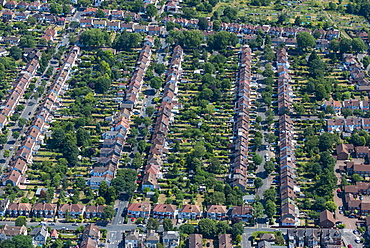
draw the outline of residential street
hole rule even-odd
[[[9,128],[8,138],[7,136],[8,143],[4,144],[2,151],[0,151],[0,158],[1,170],[3,170],[5,166],[9,163],[9,161],[16,151],[20,143],[21,136],[17,139],[13,138],[12,133],[16,131],[19,131],[21,135],[28,129],[22,128],[18,126],[18,122],[16,122],[15,125]],[[39,105],[39,101],[43,98],[35,99],[33,96],[29,99],[25,99],[25,108],[19,117],[29,120],[33,117]],[[41,84],[46,71],[52,66],[54,66],[53,75],[49,78],[51,79],[56,72],[56,66],[51,63],[52,59],[48,64],[43,74],[38,77],[35,83],[35,89],[37,89]],[[69,35],[67,32],[62,38],[60,42],[61,46],[67,46],[69,43]],[[4,150],[10,150],[10,157],[4,157]],[[58,53],[60,46],[57,46],[54,54]],[[49,81],[47,85],[51,84]],[[45,86],[45,90],[47,89]]]

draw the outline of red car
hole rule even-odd
[[[136,220],[135,219],[133,216],[131,219],[132,222]]]
[[[349,248],[353,248],[351,244],[348,244],[347,248],[348,247]]]

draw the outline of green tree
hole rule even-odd
[[[27,120],[24,118],[19,118],[18,121],[18,125],[19,127],[23,127],[25,124],[26,126]]]
[[[359,175],[355,173],[352,175],[352,179],[355,183],[360,182],[364,180],[364,178]]]
[[[241,222],[238,222],[232,225],[231,229],[231,233],[234,239],[239,235],[242,235],[244,232],[243,222],[239,221]]]
[[[216,226],[215,221],[214,221],[210,219],[201,219],[198,224],[199,232],[200,233],[202,234],[204,238],[213,238],[216,234]]]
[[[9,55],[15,60],[18,60],[22,58],[22,49],[21,49],[17,46],[12,46],[9,51]]]
[[[346,53],[350,51],[351,49],[351,47],[352,43],[350,39],[345,38],[341,38],[341,40],[339,44],[339,49],[340,53]]]
[[[264,200],[267,201],[273,201],[275,202],[277,198],[277,193],[275,188],[268,188],[270,189],[266,189],[263,194]]]
[[[263,215],[263,204],[262,206],[261,202],[256,201],[253,203],[252,210],[252,215],[254,220],[261,218]]]
[[[224,221],[218,221],[216,224],[216,235],[223,234],[224,234],[228,233],[230,228],[228,223]]]
[[[100,184],[99,189],[99,196],[103,197],[103,198],[107,195],[108,191],[108,185],[106,181],[102,181]]]
[[[265,211],[265,212],[268,217],[268,218],[272,218],[276,212],[276,205],[273,201],[269,200],[267,202],[266,200]]]
[[[264,167],[265,171],[269,174],[273,172],[275,170],[275,166],[274,166],[273,162],[269,161],[266,161],[264,165]]]
[[[360,53],[366,50],[367,50],[367,46],[363,41],[361,38],[353,38],[351,42],[352,48],[352,50],[358,53]]]
[[[26,217],[24,216],[19,216],[15,221],[15,226],[27,226],[27,224]]]
[[[97,198],[95,202],[96,202],[96,205],[105,205],[106,201],[105,198],[104,198],[101,196]]]
[[[97,9],[95,16],[98,18],[104,18],[105,17],[105,13],[100,9]]]
[[[315,43],[315,38],[309,33],[305,31],[301,32],[299,32],[296,37],[297,41],[297,44],[299,48],[304,49],[311,48],[315,46],[316,42]]]
[[[109,220],[113,218],[116,213],[116,212],[113,208],[112,206],[106,206],[103,211],[104,211],[104,218]]]
[[[256,188],[260,188],[263,184],[263,182],[261,178],[260,177],[256,177],[254,181],[254,184]]]
[[[148,106],[145,111],[146,111],[146,115],[148,115],[150,117],[154,114],[155,110],[156,109],[152,106]]]
[[[78,177],[75,182],[76,186],[78,189],[82,190],[86,187],[86,183],[85,179],[84,179],[80,177]]]
[[[203,17],[201,17],[200,19],[199,17],[198,25],[200,30],[207,30],[209,25],[207,18]]]
[[[92,28],[94,29],[89,29],[82,32],[79,38],[79,40],[83,45],[93,47],[99,47],[110,44],[110,37],[108,33],[100,29],[96,29]]]
[[[323,133],[319,138],[319,147],[321,151],[327,151],[327,150],[332,148],[332,147],[336,141],[334,134],[325,132],[327,133]]]
[[[102,94],[106,93],[109,89],[111,85],[112,81],[110,78],[103,76],[99,77],[95,80],[95,91],[98,93],[102,93]]]
[[[263,160],[263,158],[258,154],[254,154],[256,155],[253,155],[252,159],[255,165],[259,165],[262,164]]]
[[[32,237],[28,235],[17,235],[13,237],[12,240],[16,246],[16,248],[28,248],[33,247],[32,242]],[[5,248],[5,247],[10,248],[7,246],[2,246]]]
[[[339,41],[335,39],[331,40],[329,45],[329,49],[335,51],[333,52],[338,52],[339,50]]]
[[[51,5],[50,3],[50,13],[54,14],[59,15],[62,13],[63,9],[61,5],[56,3],[52,3]]]
[[[147,229],[150,230],[157,230],[159,226],[159,222],[158,220],[151,217],[151,218],[148,219],[147,225]]]
[[[190,224],[185,224],[181,225],[179,229],[181,233],[190,235],[191,234],[195,233],[195,229],[194,225]]]
[[[204,38],[204,37],[201,31],[197,30],[192,30],[194,31],[184,31],[184,46],[187,48],[194,49],[199,47],[202,42]]]
[[[163,74],[165,72],[165,68],[164,64],[158,64],[158,63],[154,65],[154,71],[159,75]]]
[[[324,205],[325,209],[330,211],[331,212],[335,212],[338,207],[333,201],[327,201]]]
[[[158,11],[156,7],[154,7],[156,6],[152,4],[148,4],[146,7],[146,12],[149,17],[153,17],[157,15]]]
[[[163,221],[163,227],[165,231],[169,231],[173,230],[173,224],[171,219],[165,218]]]
[[[161,85],[162,87],[162,82],[161,78],[156,76],[157,77],[153,77],[150,81],[150,86],[155,89],[160,89]]]
[[[20,132],[19,131],[15,131],[12,133],[12,137],[15,139],[18,139],[20,135]]]
[[[133,48],[139,47],[142,41],[142,37],[141,35],[137,33],[133,33],[123,32],[115,42],[114,47],[115,48],[119,50],[129,51]]]
[[[213,29],[215,32],[220,30],[221,26],[221,22],[219,20],[215,20],[214,22],[213,20]]]
[[[77,139],[77,145],[80,146],[86,147],[91,145],[91,139],[89,131],[83,128],[79,128],[77,131],[76,135]]]

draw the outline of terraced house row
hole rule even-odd
[[[166,74],[166,80],[161,101],[161,102],[154,127],[147,163],[145,167],[142,182],[142,191],[146,188],[155,189],[159,189],[159,185],[158,180],[161,176],[161,166],[167,152],[166,136],[169,130],[171,124],[174,120],[174,112],[177,107],[177,101],[176,96],[178,89],[178,85],[182,72],[181,64],[183,60],[183,50],[181,46],[176,46],[174,49],[167,73]]]
[[[280,152],[279,156],[280,162],[280,189],[281,211],[281,226],[299,226],[299,210],[297,206],[295,201],[298,188],[295,178],[296,178],[296,170],[294,150],[295,150],[294,133],[294,128],[293,123],[291,119],[288,115],[284,114],[279,117],[279,142]]]
[[[103,133],[103,146],[100,151],[100,155],[97,159],[96,163],[90,173],[91,177],[87,183],[93,189],[98,189],[102,181],[106,181],[109,186],[111,181],[115,176],[122,153],[123,146],[130,128],[130,119],[132,112],[138,101],[139,96],[144,80],[145,73],[150,63],[151,49],[148,45],[144,45],[140,53],[135,67],[126,89],[124,101],[120,105],[119,111],[115,114],[110,131]]]
[[[33,155],[36,154],[45,137],[45,133],[48,129],[53,118],[53,114],[58,107],[59,107],[60,97],[65,92],[66,88],[65,84],[69,76],[71,70],[74,65],[77,58],[80,53],[80,48],[77,46],[73,46],[66,58],[64,63],[56,77],[39,107],[37,112],[26,134],[26,138],[22,142],[16,153],[11,159],[9,166],[9,172],[2,175],[2,184],[5,185],[10,184],[14,186],[18,186],[25,181],[25,175],[29,163],[32,163]]]
[[[165,218],[175,219],[176,218],[183,220],[192,219],[194,220],[203,218],[207,218],[215,220],[223,220],[235,218],[242,221],[249,221],[252,217],[252,207],[244,205],[242,206],[233,206],[228,209],[226,206],[220,205],[211,205],[207,207],[205,211],[202,211],[202,207],[198,205],[183,205],[181,209],[177,209],[176,205],[164,204],[156,204],[153,206],[148,202],[144,202],[140,203],[131,203],[128,205],[127,212],[128,216],[136,218],[147,218],[152,217],[160,219]]]
[[[29,85],[32,80],[35,76],[40,66],[38,59],[33,59],[22,69],[17,78],[12,84],[12,90],[9,95],[6,99],[1,105],[0,116],[0,128],[5,128],[8,123],[9,118],[14,114],[16,107],[23,96]]]
[[[291,112],[293,100],[292,98],[293,92],[290,84],[292,80],[289,74],[289,62],[287,53],[285,49],[279,49],[277,52],[277,56],[278,80],[278,112],[280,116],[279,119],[279,147],[280,152],[279,156],[280,166],[280,188],[281,210],[281,226],[299,226],[299,210],[295,202],[296,192],[298,189],[297,184],[295,180],[296,174],[295,156],[294,152],[295,148],[294,133],[294,129],[293,122],[288,114]]]
[[[249,120],[250,96],[251,68],[252,55],[251,50],[248,46],[243,46],[240,52],[239,70],[236,82],[236,101],[235,105],[236,113],[234,117],[234,146],[233,163],[231,169],[232,186],[236,186],[244,191],[247,185],[248,151]]]
[[[333,100],[334,101],[325,101],[323,105],[323,107],[326,111],[328,108],[332,108],[333,109],[335,113],[339,113],[342,109],[359,110],[363,110],[361,111],[366,112],[370,110],[370,101],[368,100],[348,99],[347,99],[342,102]]]
[[[278,90],[277,88],[278,96],[278,111],[279,115],[287,113],[289,113],[292,111],[293,103],[292,97],[293,95],[293,91],[290,83],[292,82],[291,76],[289,74],[289,67],[290,65],[288,59],[287,52],[285,48],[281,49],[277,49],[277,58],[276,65],[278,72]]]
[[[33,205],[29,203],[10,203],[8,198],[1,200],[1,204],[4,210],[0,214],[0,216],[8,216],[13,217],[24,216],[29,217],[52,218],[57,217],[61,218],[65,218],[67,213],[72,218],[78,218],[82,216],[87,219],[96,217],[101,218],[104,216],[104,210],[105,206],[99,205],[92,205],[86,206],[78,204],[61,204],[59,207],[57,204],[49,203],[36,203]]]

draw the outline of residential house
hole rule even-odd
[[[208,207],[206,211],[207,218],[209,218],[215,220],[222,220],[226,219],[227,215],[226,217],[227,212],[226,207],[221,205],[212,205]]]
[[[27,9],[29,4],[26,2],[22,1],[18,3],[17,6],[18,9],[23,8],[23,9]]]
[[[94,20],[93,23],[93,28],[99,28],[103,29],[106,28],[107,24],[107,22],[103,20]]]
[[[9,172],[5,173],[2,177],[2,185],[5,186],[9,184],[13,186],[19,186],[24,180],[24,178],[20,172],[16,170],[12,170]]]
[[[222,248],[233,248],[233,244],[231,236],[231,234],[220,234],[219,236],[218,234],[219,246],[217,247]]]
[[[57,230],[55,229],[53,229],[50,235],[51,239],[54,240],[58,239],[59,236]]]
[[[369,148],[365,146],[358,146],[356,147],[355,148],[355,156],[358,158],[369,158]]]
[[[197,205],[183,205],[182,209],[178,211],[178,218],[181,219],[197,219],[201,218],[201,214],[202,215],[200,207]]]
[[[357,110],[361,108],[360,104],[360,100],[356,99],[350,99],[348,100],[344,100],[343,103],[343,108],[349,109],[352,110]]]
[[[28,217],[31,211],[32,205],[28,203],[10,203],[6,211],[6,214],[12,217],[24,216]]]
[[[24,226],[10,226],[7,224],[5,224],[0,230],[0,240],[5,241],[3,240],[11,239],[15,236],[20,235],[27,235],[27,228]]]
[[[135,229],[124,236],[126,237],[124,238],[125,242],[125,248],[137,248],[141,246],[143,241],[143,236],[138,229]]]
[[[84,240],[83,239],[79,246],[79,248],[97,248],[98,246],[98,242],[99,244],[98,240],[90,239],[92,238],[88,238]]]
[[[176,207],[175,205],[165,204],[156,204],[153,209],[152,214],[154,218],[158,218],[160,219],[165,218],[174,219],[176,214]]]
[[[363,177],[367,177],[370,176],[370,165],[361,163],[359,164],[352,162],[347,162],[345,168],[349,175],[357,174]]]
[[[92,28],[93,24],[93,20],[91,19],[80,19],[80,24],[78,25],[82,28]]]
[[[156,248],[158,243],[160,242],[160,238],[158,234],[155,230],[148,230],[145,237],[144,238],[143,243],[144,247],[151,248]]]
[[[61,218],[65,218],[67,212],[69,215],[69,216],[75,219],[79,217],[79,216],[83,216],[85,210],[85,206],[84,205],[74,204],[61,204],[58,211],[58,217]]]
[[[326,36],[326,38],[327,40],[338,39],[340,38],[340,31],[338,30],[334,30],[336,29],[327,31]]]
[[[341,231],[337,230],[323,229],[321,235],[321,247],[342,247],[342,238]]]
[[[151,204],[148,202],[144,202],[140,203],[130,203],[128,206],[127,211],[127,215],[131,217],[137,218],[141,217],[142,218],[149,218],[150,216],[151,208]]]
[[[203,240],[202,242],[203,237],[202,234],[190,234],[189,236],[189,240],[188,247],[191,248],[203,248]]]
[[[28,7],[29,10],[31,11],[40,10],[41,5],[39,1],[38,3],[37,1],[35,2],[31,2]]]
[[[332,108],[333,108],[333,109],[335,113],[339,113],[341,110],[341,106],[342,108],[340,101],[325,101],[323,106],[326,111],[329,106]],[[342,127],[344,124],[343,122],[343,124]]]
[[[8,10],[4,10],[2,14],[2,18],[8,21],[13,19],[14,13],[12,11]]]
[[[100,228],[94,224],[90,224],[86,225],[82,233],[81,238],[82,240],[86,240],[86,239],[90,238],[94,240],[99,240],[101,235],[100,234]]]
[[[15,1],[11,1],[13,0],[6,2],[4,6],[9,9],[13,9],[17,7],[18,3]]]
[[[20,41],[20,38],[18,37],[4,37],[3,40],[4,43],[7,43],[11,45],[18,45]]]
[[[49,233],[47,227],[44,225],[39,228],[34,228],[30,233],[31,238],[32,236],[33,241],[33,245],[37,246],[41,246],[45,245],[48,237],[49,237]]]
[[[335,220],[333,216],[332,212],[328,211],[329,210],[325,210],[320,213],[320,227],[327,228],[331,228],[335,226]]]
[[[231,218],[235,218],[242,221],[249,221],[252,217],[252,208],[253,207],[244,205],[242,206],[233,206],[229,211],[231,210],[230,215]]]
[[[6,198],[1,200],[0,201],[0,216],[5,216],[5,214],[10,202],[8,198]]]
[[[57,204],[45,203],[35,203],[35,204],[32,209],[32,213],[34,217],[36,217],[41,218],[39,217],[46,218],[52,218],[56,215],[57,211]]]
[[[85,213],[84,211],[85,217],[86,219],[97,218],[103,218],[104,216],[104,210],[105,206],[99,205],[90,205],[85,207]]]
[[[349,157],[354,151],[354,146],[351,144],[338,144],[336,147],[337,160],[347,160]]]
[[[179,231],[165,231],[163,237],[163,243],[165,248],[174,248],[179,246],[180,242],[180,235]]]
[[[359,195],[370,195],[370,183],[366,182],[358,182],[354,185],[346,185],[344,189],[344,193],[347,195],[347,194],[351,194],[353,197],[357,197]]]
[[[109,21],[106,26],[107,30],[115,31],[119,31],[120,29],[120,22],[118,21]]]

